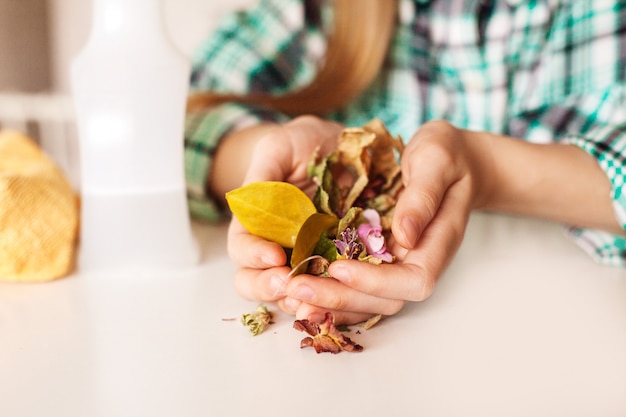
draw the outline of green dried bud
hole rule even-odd
[[[241,321],[243,325],[249,327],[249,331],[255,336],[263,332],[272,322],[273,315],[264,305],[260,305],[255,312],[247,314],[243,314]]]

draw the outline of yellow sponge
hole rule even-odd
[[[13,131],[0,131],[0,281],[25,282],[40,282],[52,280],[66,275],[72,270],[74,262],[79,218],[78,200],[71,186],[64,175],[51,159],[26,135]]]

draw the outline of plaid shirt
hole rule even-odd
[[[618,220],[626,229],[626,166],[626,2],[619,0],[400,0],[400,10],[396,33],[383,69],[373,84],[354,103],[327,116],[348,126],[360,126],[375,116],[380,118],[392,133],[409,140],[422,123],[431,119],[444,119],[461,128],[504,134],[537,143],[561,142],[577,145],[594,157],[612,182],[612,198]],[[301,86],[311,80],[325,47],[323,19],[311,13],[304,0],[261,0],[256,8],[228,16],[213,36],[201,46],[194,57],[191,88],[234,93],[261,91],[280,93]],[[206,191],[207,174],[213,152],[222,137],[230,131],[265,120],[285,121],[287,116],[261,109],[226,103],[208,111],[188,115],[186,137],[186,169],[192,214],[208,218],[219,218],[219,209]],[[626,265],[626,239],[594,230],[567,228],[573,238],[598,261],[614,265]],[[529,170],[542,168],[529,164]]]

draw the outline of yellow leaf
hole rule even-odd
[[[316,209],[313,203],[307,195],[297,187],[285,182],[264,181],[249,184],[226,193],[226,199],[230,208],[234,215],[249,233],[277,243],[286,248],[294,248],[298,233],[305,222],[312,214],[316,213]]]

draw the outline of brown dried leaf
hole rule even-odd
[[[309,175],[319,185],[314,201],[318,211],[337,215],[341,219],[351,207],[376,208],[383,217],[391,217],[386,214],[393,207],[402,188],[400,158],[404,148],[401,138],[393,138],[379,119],[373,119],[361,128],[345,128],[338,139],[337,150],[321,159],[316,154],[309,168]]]
[[[337,154],[337,162],[354,175],[353,182],[345,199],[340,207],[341,213],[345,213],[354,203],[369,182],[369,173],[372,162],[372,159],[366,148],[376,139],[376,134],[372,132],[368,132],[361,128],[347,128],[342,131],[338,141]]]
[[[374,156],[369,174],[370,180],[382,177],[386,182],[383,190],[389,187],[400,173],[401,169],[398,160],[404,149],[404,144],[400,138],[394,138],[387,130],[382,122],[378,119],[374,119],[363,126],[364,130],[375,134],[375,139],[370,146],[371,152]]]

